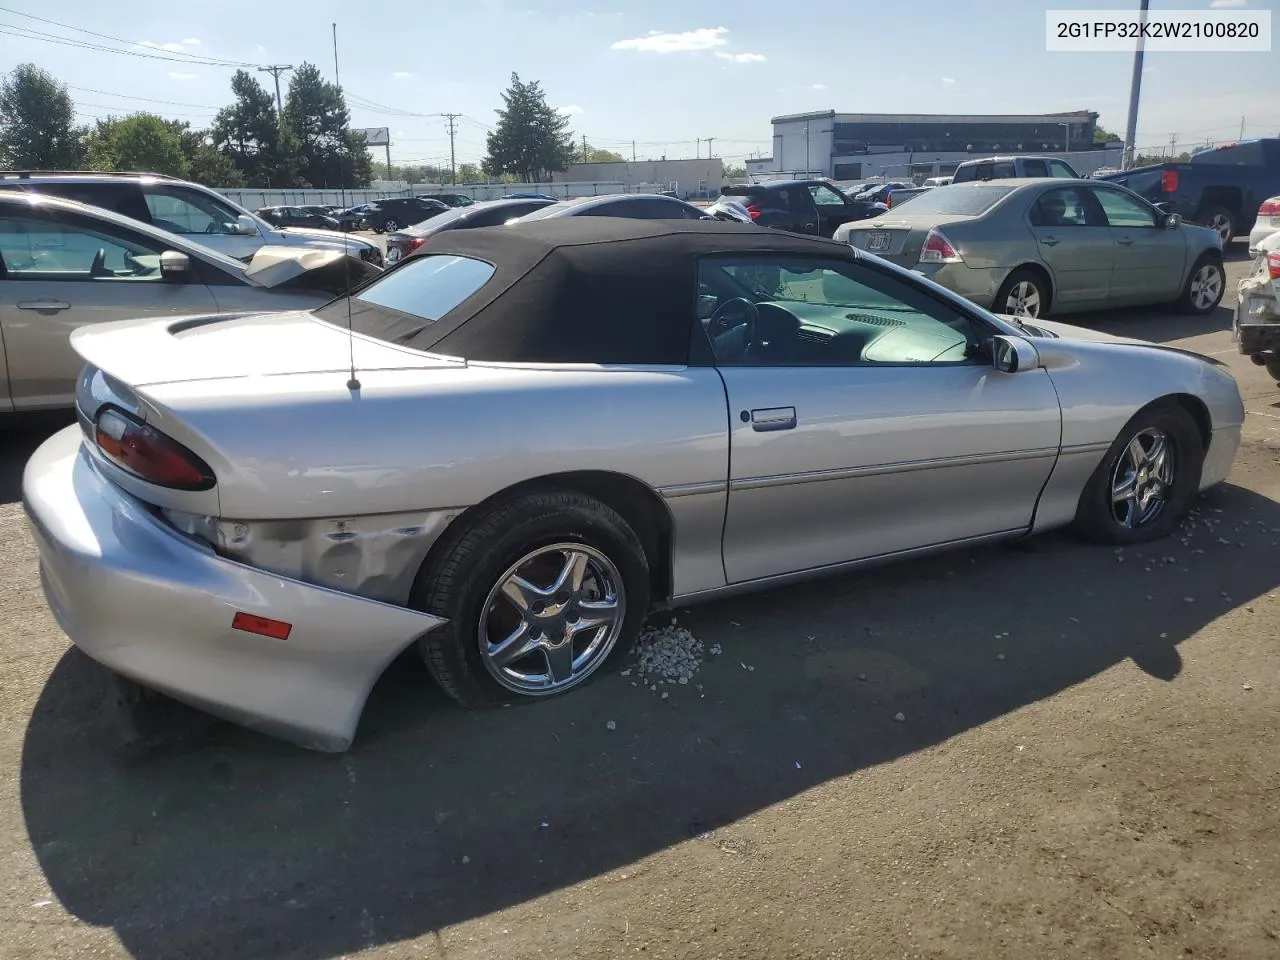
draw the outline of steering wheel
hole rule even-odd
[[[89,270],[89,274],[91,278],[95,278],[105,276],[107,272],[105,266],[106,253],[105,248],[99,248],[94,257]]]
[[[734,297],[720,304],[707,320],[707,332],[714,345],[714,352],[719,360],[740,360],[745,358],[748,346],[752,343],[759,314],[756,305],[744,297]]]

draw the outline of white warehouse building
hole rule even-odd
[[[1006,115],[869,114],[826,111],[773,117],[773,156],[747,161],[749,174],[821,175],[838,180],[882,178],[922,180],[951,173],[959,162],[984,156],[1030,154],[1063,157],[1084,177],[1103,166],[1118,166],[1123,148],[1121,143],[1094,144],[1097,113],[1090,111],[1046,114]]]

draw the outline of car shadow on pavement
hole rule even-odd
[[[1125,551],[1083,546],[1058,536],[951,554],[676,612],[679,621],[707,645],[720,644],[691,682],[650,689],[633,672],[616,671],[567,696],[525,706],[469,713],[447,704],[411,655],[398,662],[378,684],[352,750],[340,756],[309,753],[226,724],[215,723],[167,747],[123,754],[103,723],[103,672],[73,649],[56,666],[30,719],[23,751],[20,792],[30,840],[53,896],[83,922],[111,928],[134,957],[322,958],[419,937],[633,864],[651,854],[694,837],[732,845],[735,821],[808,789],[929,747],[1132,660],[1153,683],[1175,682],[1184,667],[1177,645],[1217,618],[1280,587],[1274,549],[1280,538],[1280,504],[1228,484],[1204,500],[1176,538]]]
[[[53,411],[39,414],[0,415],[0,445],[3,449],[3,454],[0,458],[0,504],[18,502],[22,500],[22,475],[27,461],[41,443],[58,430],[75,422],[74,411]]]
[[[1165,343],[1232,329],[1233,309],[1222,305],[1207,314],[1199,315],[1171,313],[1167,307],[1134,307],[1065,317],[1063,322],[1119,336]]]

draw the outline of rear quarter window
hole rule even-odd
[[[484,286],[495,272],[494,266],[481,260],[451,255],[426,255],[409,259],[404,265],[387,273],[352,298],[358,302],[386,308],[431,322],[438,320]],[[358,330],[360,332],[378,336],[377,330]],[[341,313],[345,319],[345,307]]]

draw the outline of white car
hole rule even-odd
[[[936,187],[948,185],[952,182],[952,176],[940,176],[926,179],[921,186],[928,187]]]
[[[99,207],[183,237],[246,263],[262,246],[274,245],[342,251],[379,266],[384,266],[383,254],[376,244],[336,231],[301,228],[277,228],[205,186],[158,174],[38,171],[19,171],[0,174],[0,189],[28,191],[57,196]]]
[[[1265,239],[1275,233],[1280,231],[1280,194],[1264,200],[1259,207],[1254,227],[1249,235],[1249,252],[1251,256],[1257,256],[1260,243]]]

